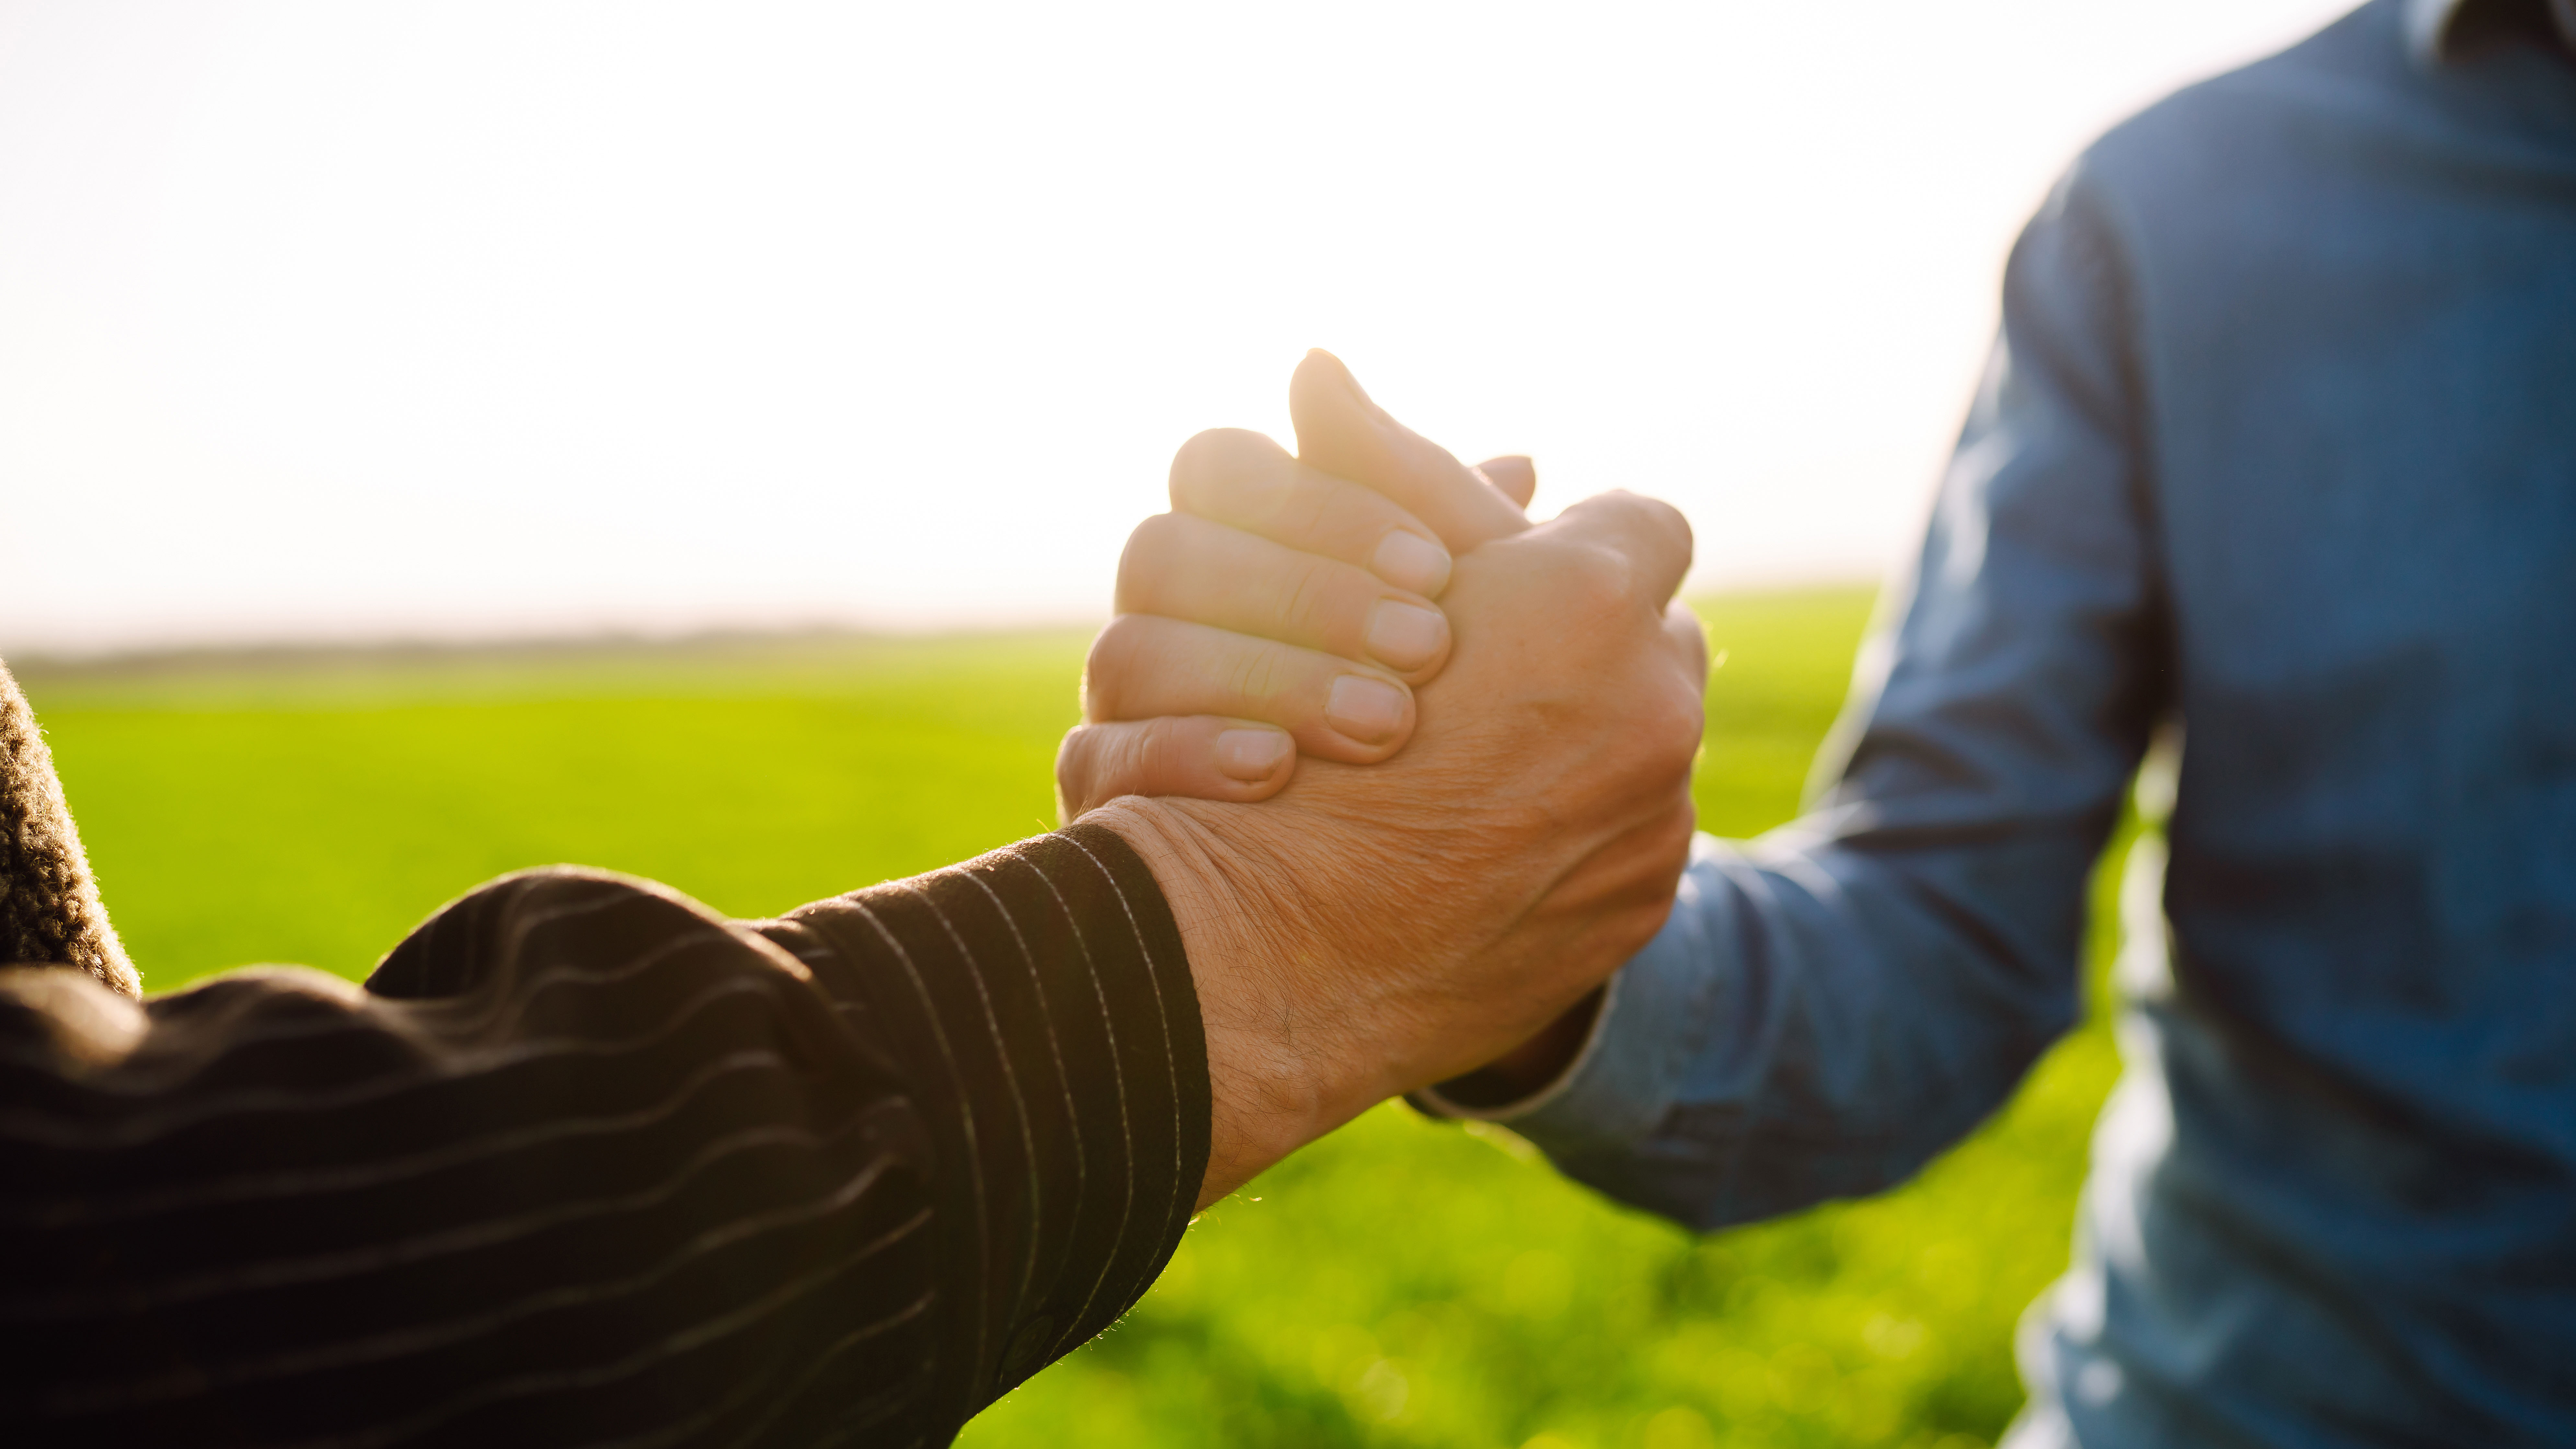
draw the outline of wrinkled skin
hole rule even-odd
[[[1671,600],[1689,560],[1688,526],[1664,504],[1611,493],[1534,529],[1521,522],[1457,557],[1441,601],[1453,636],[1444,670],[1417,692],[1410,742],[1381,764],[1308,759],[1267,803],[1119,797],[1086,817],[1128,838],[1162,882],[1188,945],[1206,1022],[1216,1114],[1215,1151],[1202,1200],[1213,1200],[1274,1160],[1388,1096],[1460,1075],[1502,1056],[1566,1014],[1651,936],[1667,915],[1694,824],[1687,782],[1701,736],[1705,654],[1694,619]],[[1495,509],[1518,521],[1517,504],[1488,488]]]

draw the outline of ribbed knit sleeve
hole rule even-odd
[[[396,949],[362,991],[311,971],[248,971],[139,1004],[63,969],[0,971],[0,1442],[16,1445],[939,1445],[991,1397],[1112,1321],[1156,1275],[1184,1227],[1208,1153],[1204,1043],[1179,939],[1152,876],[1115,835],[1077,828],[939,874],[822,903],[756,928],[725,921],[650,883],[565,869],[505,878],[449,906]]]

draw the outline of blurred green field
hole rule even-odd
[[[1123,1325],[992,1408],[964,1437],[968,1446],[1505,1446],[1509,1449],[1687,1449],[1715,1445],[1942,1445],[1991,1442],[2020,1403],[2008,1342],[2017,1314],[2063,1264],[2091,1120],[2117,1067],[2099,1010],[2039,1066],[2007,1112],[1899,1192],[1701,1239],[1564,1183],[1508,1133],[1426,1123],[1400,1107],[1380,1108],[1203,1215],[1165,1277]],[[963,639],[214,660],[24,671],[117,923],[154,990],[238,963],[291,960],[358,977],[419,918],[487,876],[531,864],[573,860],[656,877],[735,915],[757,915],[967,856],[1053,824],[1049,772],[1056,737],[1072,719],[1083,636],[1055,633]],[[1701,601],[1722,666],[1712,677],[1709,745],[1697,783],[1704,828],[1749,835],[1794,814],[1810,757],[1837,708],[1870,598],[1840,589]],[[2096,890],[2095,990],[2110,943],[2106,888]]]

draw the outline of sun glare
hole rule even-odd
[[[13,578],[0,648],[86,649],[210,639],[493,634],[830,622],[918,628],[1099,614],[1124,532],[1158,503],[1171,448],[1206,425],[1283,429],[1286,372],[1307,346],[1334,348],[1398,414],[1465,454],[1524,450],[1540,458],[1542,511],[1609,485],[1671,496],[1694,517],[1703,585],[1876,571],[1902,550],[1985,345],[2004,246],[2083,139],[2161,91],[2294,38],[2340,8],[2310,0],[1996,0],[1958,5],[1389,6],[15,5],[0,7],[0,564]]]

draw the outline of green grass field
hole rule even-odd
[[[1927,1445],[1991,1441],[2020,1402],[2008,1344],[2016,1315],[2063,1264],[2090,1123],[2116,1067],[2100,1012],[2040,1065],[2008,1111],[1913,1184],[1884,1197],[1701,1239],[1564,1183],[1509,1134],[1436,1125],[1387,1106],[1298,1155],[1202,1217],[1164,1278],[1125,1323],[990,1410],[965,1436],[968,1446],[1407,1445],[1684,1449],[1712,1445]],[[659,878],[727,912],[753,916],[970,855],[1053,824],[1049,772],[1056,737],[1071,720],[1083,638],[1069,633],[951,640],[218,661],[25,673],[116,921],[154,990],[235,964],[288,960],[358,977],[419,918],[486,877],[530,864],[575,860]],[[1793,815],[1812,751],[1837,708],[1869,596],[1846,590],[1705,600],[1717,670],[1698,790],[1704,828],[1748,835]],[[2096,984],[2110,932],[2096,921]]]

